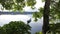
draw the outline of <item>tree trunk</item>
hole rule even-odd
[[[50,1],[52,0],[45,0],[45,3],[43,15],[43,25],[42,30],[43,34],[47,34],[46,33],[49,29],[49,25],[48,27],[49,23],[49,18],[50,6]]]

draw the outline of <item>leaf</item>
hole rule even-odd
[[[27,0],[27,5],[30,6],[34,6],[36,4],[36,0]]]
[[[45,0],[42,0],[42,2],[45,2]]]

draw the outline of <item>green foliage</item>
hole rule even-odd
[[[34,33],[36,34],[42,34],[42,31],[38,32]]]
[[[30,26],[21,21],[12,21],[8,24],[3,25],[5,26],[0,27],[0,34],[32,34],[30,33],[31,27]]]
[[[57,0],[59,2],[52,2],[51,0],[51,6],[50,4],[51,9],[50,7],[50,13],[49,17],[51,17],[50,22],[52,22],[57,19],[60,19],[60,0],[59,1]],[[44,8],[40,7],[39,12],[37,12],[33,13],[33,16],[37,22],[37,18],[41,18],[43,16],[43,12]]]
[[[49,32],[50,33],[56,34],[57,32],[59,34],[60,32],[60,23],[55,23],[57,24],[53,23],[55,24],[49,24],[50,28],[50,29],[47,33]]]
[[[0,0],[0,4],[2,4],[2,6],[6,9],[11,9],[13,4],[13,0]]]
[[[35,21],[37,21],[39,17],[40,19],[43,15],[43,10],[45,10],[41,7],[39,10],[39,12],[37,12],[33,13],[33,18],[35,18],[34,22]]]
[[[27,0],[27,5],[30,6],[34,6],[36,4],[36,0]]]
[[[42,0],[42,2],[45,2],[45,0]]]
[[[39,32],[34,33],[37,34],[39,34]]]
[[[57,19],[60,19],[60,0],[59,1],[57,0],[59,2],[57,2],[53,0],[51,0],[51,5],[50,14],[50,18],[51,16],[50,22],[55,23],[53,22]]]
[[[0,0],[0,3],[3,7],[4,8],[8,10],[20,10],[18,11],[22,10],[25,5],[24,0]]]
[[[26,0],[0,0],[0,3],[3,7],[4,8],[7,10],[11,10],[18,11],[22,11],[25,6],[26,6],[25,4],[26,2],[28,6],[34,6],[36,4],[36,0],[27,0],[27,2],[24,1]]]
[[[51,6],[50,16],[52,16],[54,20],[55,19],[60,19],[60,0],[59,1],[57,0],[59,2],[54,1],[53,3],[51,2],[52,3]]]

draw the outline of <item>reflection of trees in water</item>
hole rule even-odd
[[[0,27],[0,34],[32,34],[30,33],[31,27],[29,25],[24,23],[25,22],[19,21],[12,21],[8,24],[3,25],[5,26]]]

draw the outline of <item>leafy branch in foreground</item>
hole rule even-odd
[[[0,4],[3,5],[1,6],[7,10],[11,10],[18,11],[24,10],[23,9],[27,4],[27,6],[31,6],[31,7],[35,5],[36,4],[36,0],[25,0],[27,1],[23,0],[0,0]]]

